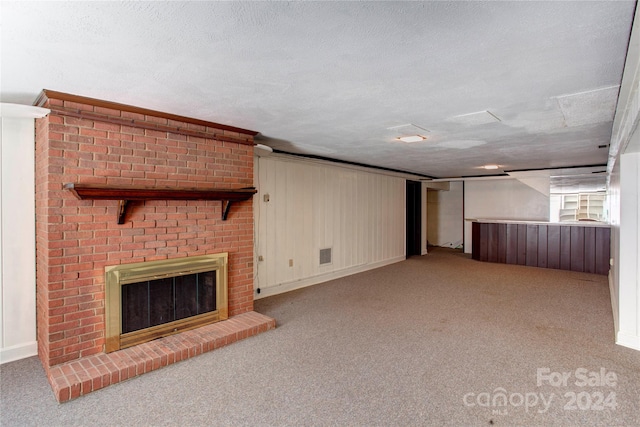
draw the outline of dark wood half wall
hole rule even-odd
[[[583,272],[607,275],[609,270],[610,246],[610,230],[609,226],[573,224],[568,225],[556,224],[483,222],[477,221],[472,223],[472,258],[481,261],[523,265]]]

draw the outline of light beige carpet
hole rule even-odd
[[[590,274],[477,262],[456,251],[437,249],[428,255],[342,279],[256,301],[256,310],[277,319],[277,329],[198,357],[107,388],[58,406],[35,357],[1,366],[0,424],[5,425],[267,425],[431,426],[536,425],[553,426],[586,425],[640,425],[640,352],[615,345],[607,277]]]

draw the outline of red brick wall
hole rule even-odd
[[[71,360],[104,351],[104,266],[223,252],[229,252],[229,316],[253,310],[253,217],[251,200],[232,205],[227,221],[221,221],[221,201],[162,201],[130,202],[124,224],[117,225],[117,201],[78,200],[62,186],[66,183],[91,183],[140,186],[236,188],[253,186],[253,135],[121,109],[60,99],[48,96],[41,105],[52,110],[50,115],[36,122],[37,305],[39,355],[45,368]]]

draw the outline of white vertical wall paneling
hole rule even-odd
[[[403,260],[405,255],[405,179],[371,172],[277,156],[256,158],[258,195],[255,209],[256,221],[256,258],[262,256],[264,261],[258,261],[254,287],[262,290],[256,297],[266,296]],[[319,250],[325,248],[332,248],[332,264],[319,266]],[[264,202],[264,194],[269,194],[270,202]],[[289,259],[293,259],[293,267],[289,267]]]
[[[618,101],[610,144],[609,160],[608,164],[609,180],[611,235],[611,250],[612,266],[609,277],[617,344],[640,350],[640,166],[640,57],[640,3],[637,3],[636,10]]]
[[[16,351],[21,356],[30,356],[36,354],[35,313],[35,233],[34,178],[33,137],[34,127],[32,119],[2,118],[2,202],[1,227],[2,253],[1,282],[0,286],[2,294],[2,331],[1,335],[2,353],[2,363],[16,359]]]
[[[300,251],[302,245],[301,241],[305,239],[304,231],[302,228],[302,219],[306,213],[306,207],[303,203],[303,194],[301,190],[304,179],[301,177],[297,166],[286,170],[285,177],[286,193],[285,198],[294,202],[284,204],[285,214],[284,232],[278,235],[285,238],[286,246],[286,254],[284,261],[287,266],[289,274],[285,277],[287,281],[296,280],[300,275],[300,258],[306,255]],[[289,265],[289,260],[293,260],[293,266]]]
[[[275,226],[271,226],[275,221],[277,214],[276,209],[265,209],[266,204],[276,203],[276,195],[271,195],[270,189],[274,187],[276,180],[276,174],[277,170],[274,168],[260,167],[260,175],[262,178],[257,185],[263,186],[264,190],[259,197],[260,202],[255,210],[260,214],[263,238],[258,238],[258,230],[255,231],[259,251],[258,252],[265,260],[258,262],[258,276],[265,277],[268,282],[275,282],[277,279],[276,275],[277,269],[272,267],[274,263],[271,259],[280,256],[277,252],[278,244],[277,231]],[[269,195],[270,201],[265,203],[263,195]]]
[[[392,252],[394,248],[393,244],[388,233],[382,233],[383,239],[383,244],[382,246],[383,250],[382,259],[386,259],[392,256]],[[387,203],[383,202],[385,206],[385,223],[387,226],[392,227],[395,225],[393,211],[393,206],[391,203]],[[392,183],[386,180],[385,184],[386,190],[386,194],[389,194],[394,201],[395,199],[395,194]],[[406,182],[405,185],[405,189],[402,191],[406,192]],[[405,209],[406,209],[406,205],[401,205]],[[381,199],[383,196],[381,193]]]
[[[3,214],[4,210],[3,183],[5,179],[4,174],[5,174],[3,164],[3,153],[4,149],[3,136],[5,129],[4,120],[0,116],[0,310],[1,308],[0,317],[0,349],[5,348],[4,330],[6,321],[4,319],[5,310],[4,309],[5,302],[4,291],[5,286],[4,283],[4,237],[5,239],[3,231],[4,225]],[[7,138],[5,135],[4,140]]]
[[[377,176],[372,176],[372,186],[370,187],[373,194],[373,203],[377,208],[371,211],[373,215],[373,224],[381,224],[384,220],[384,211],[385,207],[382,202],[380,196],[381,189],[380,187],[381,183]],[[373,239],[371,243],[372,254],[371,261],[375,262],[382,257],[383,244],[382,237],[379,233],[373,233],[372,231],[371,235]]]
[[[291,281],[295,279],[295,269],[289,266],[289,260],[295,258],[296,248],[295,249],[296,237],[295,222],[295,208],[298,203],[280,203],[283,200],[290,200],[297,202],[296,197],[296,190],[299,183],[294,179],[294,175],[287,169],[278,174],[277,185],[285,190],[282,194],[276,193],[276,199],[273,205],[276,206],[276,230],[282,230],[277,233],[278,244],[277,247],[278,263],[276,267],[285,267],[281,270],[283,274],[279,279],[283,281]]]
[[[297,240],[297,254],[301,254],[305,255],[301,260],[299,255],[296,256],[297,265],[300,269],[296,278],[307,277],[315,272],[312,263],[299,262],[303,260],[302,259],[311,258],[315,257],[312,248],[306,243],[310,241],[317,241],[314,235],[313,220],[313,191],[307,191],[313,187],[313,174],[304,174],[302,167],[299,167],[297,175],[303,178],[299,181],[302,185],[296,189],[300,197],[299,204],[302,211],[299,218],[300,228],[299,237]]]
[[[328,231],[332,231],[334,244],[334,257],[338,261],[337,268],[343,268],[346,264],[346,253],[348,249],[346,246],[346,235],[349,231],[345,229],[343,214],[346,206],[344,195],[346,190],[345,182],[345,177],[340,169],[330,179],[328,176],[330,182],[333,181],[333,187],[335,190],[335,196],[333,199],[333,205],[331,211],[333,218],[333,229]],[[327,203],[332,203],[332,198],[328,197],[325,201]]]
[[[37,354],[36,330],[35,243],[34,133],[34,119],[48,114],[49,110],[36,107],[8,104],[0,104],[0,290],[0,363],[5,363]]]
[[[358,221],[358,241],[363,247],[357,252],[358,256],[357,261],[359,265],[366,263],[366,260],[370,259],[371,249],[371,235],[368,231],[367,227],[371,220],[371,211],[365,208],[371,204],[370,199],[370,192],[364,191],[368,187],[368,183],[370,178],[370,174],[360,174],[357,178],[358,185],[357,188],[357,194],[358,206],[361,206],[359,213],[360,221]]]
[[[368,191],[371,196],[371,198],[369,206],[376,206],[376,209],[370,210],[370,224],[378,224],[384,222],[384,211],[385,207],[381,201],[380,196],[380,192],[385,190],[381,189],[381,181],[378,176],[372,175],[370,178],[369,187],[363,191]],[[373,263],[382,257],[382,236],[378,233],[370,232],[370,239],[369,243],[371,251],[370,259]]]
[[[370,233],[368,245],[369,259],[373,261],[377,258],[380,245],[378,233]],[[380,206],[378,196],[375,190],[378,188],[376,184],[376,176],[369,176],[368,184],[366,188],[371,190],[368,192],[370,196],[370,205]],[[380,209],[376,209],[369,212],[369,219],[370,223],[379,223]]]
[[[620,232],[619,241],[620,249],[618,253],[620,266],[619,271],[619,329],[616,336],[616,342],[622,345],[640,350],[640,250],[640,203],[639,199],[640,187],[640,152],[620,155]],[[640,139],[640,129],[636,133],[636,137]]]
[[[400,235],[405,237],[400,240],[395,240],[395,242],[390,242],[388,246],[390,250],[394,249],[394,244],[396,245],[400,244],[402,246],[395,246],[394,252],[396,253],[400,252],[406,255],[406,235],[405,230],[406,214],[406,205],[405,201],[406,189],[406,182],[403,182],[403,189],[400,191],[394,191],[393,186],[388,189],[393,195],[393,205],[398,206],[403,206],[402,213],[405,216],[405,220],[400,222],[393,220],[395,212],[389,211],[390,221],[394,228],[394,235]],[[387,256],[393,256],[390,252]],[[391,208],[392,204],[389,204],[389,208]]]
[[[620,162],[618,158],[613,167],[609,172],[608,179],[608,188],[609,218],[611,230],[610,241],[611,241],[610,250],[610,268],[608,276],[614,324],[614,329],[617,337],[619,330],[619,308],[620,260],[620,182]]]
[[[314,169],[310,171],[312,177],[311,182],[310,192],[315,196],[311,198],[311,212],[316,212],[316,215],[311,215],[311,221],[314,241],[315,240],[321,248],[328,248],[331,246],[327,242],[326,230],[327,226],[327,217],[326,213],[328,208],[323,201],[325,197],[324,195],[323,188],[316,185],[317,181],[324,180],[324,171],[319,169]],[[313,276],[313,270],[311,266],[309,268],[309,276]],[[323,266],[319,269],[327,269],[327,266]]]

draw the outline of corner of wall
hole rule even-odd
[[[619,331],[616,335],[616,344],[622,346],[636,350],[640,351],[640,336],[631,334],[629,334]]]
[[[617,289],[615,285],[612,271],[610,270],[608,277],[608,281],[610,293],[610,297],[612,308],[614,324],[614,333],[616,333],[619,329],[618,323],[619,315],[618,298]]]
[[[38,355],[37,341],[33,341],[31,342],[23,343],[19,345],[14,346],[0,349],[0,364],[8,363],[29,357]]]
[[[607,167],[612,231],[611,249],[612,259],[610,286],[615,329],[616,343],[623,346],[640,350],[640,282],[638,278],[640,266],[638,259],[640,247],[640,210],[639,206],[640,188],[638,181],[640,177],[640,160],[637,151],[640,146],[640,37],[640,3],[638,3],[630,37],[630,41],[615,114],[610,144],[609,159]]]
[[[34,230],[35,226],[34,183],[34,119],[42,117],[49,113],[48,109],[25,105],[0,103],[0,155],[3,159],[0,169],[0,364],[32,356],[37,355],[35,249],[36,245]]]

